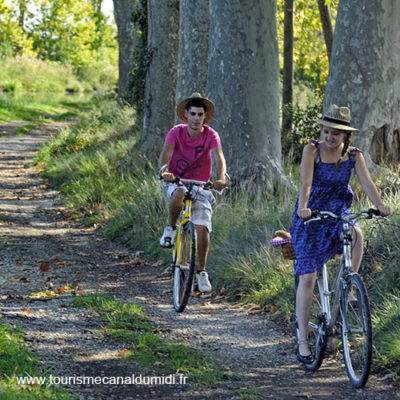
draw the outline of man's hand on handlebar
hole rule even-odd
[[[160,176],[164,181],[169,182],[175,182],[176,178],[174,174],[169,172],[162,172],[160,175]]]
[[[220,191],[226,187],[227,185],[226,179],[222,179],[224,180],[215,180],[213,183],[213,189]]]

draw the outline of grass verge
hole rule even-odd
[[[188,376],[190,381],[199,386],[211,386],[217,384],[222,378],[224,374],[206,358],[202,352],[183,344],[167,342],[157,332],[157,328],[152,327],[152,321],[144,315],[142,308],[135,304],[121,303],[103,295],[93,295],[91,296],[77,298],[74,302],[75,307],[84,307],[97,311],[105,322],[100,329],[106,334],[124,343],[129,347],[124,355],[128,360],[145,368],[152,373],[165,374],[182,374]]]
[[[76,399],[61,388],[35,383],[26,384],[19,383],[17,379],[23,377],[45,377],[49,374],[40,368],[38,362],[34,356],[26,350],[23,344],[23,338],[20,332],[12,332],[7,325],[0,323],[0,398],[4,400],[71,400]]]
[[[35,123],[46,122],[49,115],[52,120],[56,120],[61,121],[71,117],[82,115],[82,111],[87,111],[94,108],[95,100],[92,100],[92,96],[58,95],[37,96],[33,95],[8,95],[0,94],[0,123],[12,121],[30,121],[35,120]]]

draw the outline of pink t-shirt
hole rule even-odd
[[[201,134],[195,138],[191,138],[188,133],[188,129],[187,125],[181,124],[173,127],[167,135],[165,142],[174,147],[168,166],[168,171],[173,173],[176,177],[204,181],[208,181],[211,176],[212,168],[211,149],[221,146],[220,138],[217,132],[207,125],[203,125]]]

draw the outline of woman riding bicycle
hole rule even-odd
[[[383,217],[390,214],[391,210],[383,204],[376,187],[371,178],[361,150],[351,146],[351,135],[356,129],[350,126],[350,108],[331,105],[328,111],[318,123],[322,125],[322,141],[310,140],[303,150],[301,165],[301,186],[293,214],[293,221],[291,229],[292,241],[296,256],[296,261],[294,267],[294,274],[300,278],[296,294],[296,310],[299,332],[297,357],[300,362],[308,364],[312,362],[312,358],[308,342],[308,333],[307,328],[310,314],[311,300],[317,272],[334,255],[342,253],[343,249],[341,233],[342,226],[339,221],[322,222],[305,225],[304,220],[310,218],[312,210],[318,210],[331,211],[337,215],[348,214],[353,200],[353,193],[349,185],[351,174],[353,167],[365,194],[380,212]],[[353,269],[357,272],[361,262],[363,251],[363,236],[359,226],[355,223],[352,228],[352,253]]]

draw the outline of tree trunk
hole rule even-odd
[[[236,178],[241,180],[263,182],[270,188],[281,176],[281,151],[279,117],[279,67],[276,22],[276,0],[245,0],[232,2],[228,0],[210,0],[210,55],[208,91],[209,97],[216,103],[216,116],[210,124],[220,133],[229,171]]]
[[[289,108],[293,101],[293,14],[294,16],[293,10],[294,0],[285,0],[284,9],[284,52],[283,79],[282,102],[283,107],[282,112],[282,132],[290,132],[292,128],[292,113]]]
[[[321,22],[323,30],[324,38],[327,50],[328,58],[330,61],[331,56],[333,40],[333,33],[332,20],[330,10],[328,5],[325,5],[325,0],[318,0],[318,4]]]
[[[400,3],[396,0],[360,0],[356,2],[349,0],[340,0],[335,30],[331,64],[324,104],[324,110],[332,103],[350,106],[352,113],[352,125],[360,130],[353,135],[353,143],[363,150],[370,165],[371,160],[375,163],[398,160],[400,150],[399,146],[400,118],[399,108],[400,100],[400,32]]]
[[[180,0],[180,7],[179,45],[176,96],[176,105],[184,98],[188,97],[195,92],[199,92],[204,95],[207,87],[208,60],[209,42],[209,0],[203,0],[197,1],[189,0]]]
[[[133,82],[131,72],[134,65],[134,59],[133,52],[135,47],[138,46],[139,39],[132,19],[132,15],[138,3],[134,2],[131,0],[114,0],[114,16],[118,31],[119,57],[119,68],[118,91],[119,98],[129,103],[132,101],[133,91]]]
[[[151,161],[155,162],[160,151],[166,134],[173,125],[175,120],[175,101],[179,28],[179,0],[148,0],[148,51],[150,59],[146,75],[146,79],[142,141],[142,148]]]

